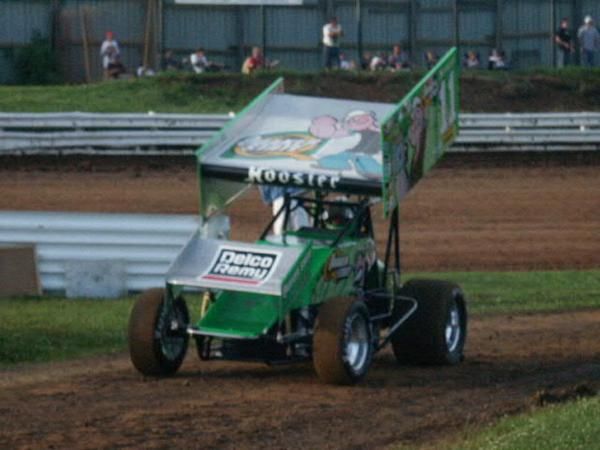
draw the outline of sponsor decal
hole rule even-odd
[[[352,267],[350,264],[350,259],[348,255],[336,252],[330,257],[327,265],[325,271],[325,280],[339,280],[344,279],[348,277],[352,271]]]
[[[259,184],[275,184],[287,186],[306,187],[328,189],[335,189],[340,180],[340,176],[332,176],[321,174],[294,172],[283,170],[268,169],[253,166],[248,169],[248,176],[245,182]]]
[[[221,246],[218,250],[217,255],[206,272],[198,278],[209,280],[255,286],[260,285],[267,281],[275,270],[281,255],[279,252],[275,252],[237,249],[230,247]]]
[[[247,137],[240,140],[232,147],[233,152],[238,155],[245,157],[267,158],[272,157],[287,157],[302,160],[310,160],[313,158],[308,155],[318,149],[324,141],[309,133],[301,132],[294,133],[287,133],[269,134]]]

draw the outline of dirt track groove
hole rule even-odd
[[[600,310],[559,314],[518,316],[477,317],[472,321],[466,361],[458,367],[427,368],[398,366],[389,351],[378,356],[365,382],[355,387],[333,387],[320,384],[309,364],[269,368],[259,364],[199,361],[192,350],[180,373],[169,379],[145,379],[133,370],[126,356],[105,357],[91,360],[45,366],[31,366],[0,373],[0,440],[3,448],[199,448],[246,449],[269,448],[310,449],[376,449],[400,442],[429,443],[452,434],[465,426],[479,425],[506,414],[529,409],[538,390],[568,388],[583,383],[594,389],[600,388]]]

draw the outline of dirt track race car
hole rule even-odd
[[[467,331],[466,297],[455,283],[436,280],[414,280],[400,284],[399,202],[441,156],[457,134],[458,87],[458,60],[454,48],[430,71],[398,105],[288,95],[283,92],[283,80],[277,80],[197,153],[203,225],[189,241],[166,274],[166,287],[143,292],[132,309],[129,325],[129,346],[132,363],[143,375],[173,375],[184,361],[190,336],[194,337],[201,360],[220,359],[262,361],[271,364],[311,360],[320,379],[331,384],[354,384],[366,375],[375,353],[390,343],[399,363],[456,364],[462,360]],[[228,241],[228,218],[222,214],[226,206],[255,184],[278,206],[270,223],[255,243]],[[384,259],[377,258],[370,207],[381,199],[390,222]],[[192,324],[184,296],[191,291],[201,292],[202,300],[198,322]]]

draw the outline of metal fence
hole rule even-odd
[[[441,54],[452,45],[459,44],[461,51],[474,50],[484,59],[493,47],[505,50],[511,67],[552,66],[555,61],[552,37],[561,17],[569,17],[573,35],[585,14],[600,18],[600,2],[593,0],[306,0],[297,5],[216,5],[217,1],[206,0],[203,5],[181,5],[172,0],[2,0],[0,4],[0,83],[15,81],[12,65],[15,50],[29,42],[36,29],[51,41],[56,49],[67,81],[81,81],[101,78],[99,49],[106,30],[114,31],[121,45],[124,63],[130,70],[145,62],[157,68],[160,54],[170,48],[180,57],[188,56],[196,47],[205,47],[211,59],[224,64],[231,70],[239,70],[243,59],[253,45],[263,46],[269,59],[279,59],[282,67],[300,70],[315,70],[321,67],[321,28],[329,16],[336,15],[346,32],[341,47],[350,59],[357,60],[362,52],[389,51],[393,44],[400,43],[409,51],[414,64],[422,65],[424,51],[430,50]]]
[[[83,261],[92,262],[105,261],[124,264],[126,287],[130,292],[164,285],[164,276],[170,264],[194,231],[199,227],[199,217],[189,215],[107,214],[46,212],[22,212],[0,211],[0,244],[34,244],[36,248],[38,268],[43,290],[67,290],[69,265]]]
[[[229,115],[136,114],[50,113],[34,114],[0,113],[0,154],[159,154],[190,154],[205,142],[229,120]],[[460,114],[460,134],[450,152],[577,150],[600,150],[600,113],[542,113]]]

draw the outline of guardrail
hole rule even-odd
[[[195,149],[204,143],[230,119],[229,115],[139,114],[50,113],[46,114],[14,114],[0,113],[0,153],[11,154],[192,154]],[[466,114],[460,116],[460,133],[451,151],[456,152],[571,150],[600,150],[600,113],[544,113]]]
[[[600,150],[600,113],[583,112],[585,113],[515,113],[493,114],[460,114],[460,134],[451,150],[455,152],[508,151],[537,151]]]
[[[0,244],[34,244],[37,252],[37,259],[42,288],[46,291],[66,291],[69,283],[69,269],[83,262],[110,262],[123,268],[127,291],[138,291],[152,287],[164,286],[164,276],[170,264],[194,231],[199,227],[199,217],[191,215],[114,214],[0,211]]]

